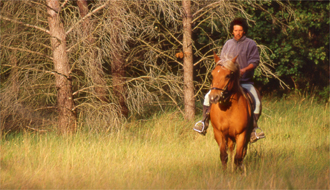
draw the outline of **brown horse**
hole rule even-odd
[[[229,148],[230,154],[232,154],[236,143],[236,154],[234,160],[235,165],[241,168],[243,160],[246,154],[247,148],[253,128],[253,112],[239,81],[240,75],[240,66],[235,62],[237,57],[231,60],[221,60],[215,53],[214,55],[216,65],[212,73],[213,78],[211,91],[209,96],[211,105],[210,117],[214,132],[215,138],[220,148],[220,157],[224,170],[226,169],[228,158],[227,149]]]

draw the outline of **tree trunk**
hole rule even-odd
[[[87,48],[89,61],[88,59],[89,66],[88,64],[88,77],[91,77],[91,79],[96,88],[94,88],[97,98],[104,103],[108,103],[107,95],[106,82],[107,81],[103,80],[104,76],[102,68],[102,64],[98,61],[97,57],[97,53],[93,47],[95,42],[95,39],[92,33],[94,26],[91,21],[89,17],[88,17],[82,22],[83,34],[83,38],[87,37],[87,43],[85,43]],[[88,13],[88,5],[86,0],[77,0],[77,4],[79,8],[80,14],[82,18],[86,16]]]
[[[182,3],[183,8],[184,12],[183,19],[183,45],[184,59],[183,63],[184,75],[184,97],[185,115],[185,119],[189,120],[190,121],[194,120],[195,114],[195,101],[194,94],[193,73],[193,66],[192,45],[192,38],[191,40],[192,32],[191,24],[192,20],[191,12],[190,8],[191,4],[190,0],[183,0]]]
[[[117,98],[118,101],[121,108],[121,112],[126,118],[128,115],[128,109],[125,102],[127,95],[125,85],[124,86],[126,79],[126,71],[124,55],[125,55],[124,51],[122,50],[122,46],[124,46],[120,43],[119,36],[121,31],[119,30],[124,27],[122,27],[122,20],[120,19],[120,15],[118,9],[120,9],[120,2],[116,1],[113,1],[113,5],[112,6],[116,7],[114,10],[114,20],[113,22],[116,28],[112,34],[111,39],[113,45],[114,43],[114,47],[112,53],[112,58],[111,67],[112,77],[113,81],[112,81],[114,93]]]
[[[55,79],[57,91],[57,106],[59,115],[58,116],[58,129],[61,134],[65,134],[75,132],[76,128],[76,114],[73,110],[74,104],[72,93],[72,84],[71,79],[69,75],[70,67],[66,50],[66,37],[63,25],[61,22],[59,12],[60,11],[59,0],[47,0],[47,8],[49,28],[51,37],[51,43],[53,54],[53,58],[55,73]]]
[[[14,100],[17,100],[19,92],[19,87],[20,89],[19,83],[19,79],[18,70],[17,65],[18,67],[17,56],[17,50],[13,50],[12,55],[10,58],[10,63],[11,61],[12,68],[11,72],[9,76],[9,81],[13,82],[12,83],[10,91],[11,91],[12,96]]]
[[[111,65],[112,76],[113,82],[113,87],[114,93],[118,100],[119,104],[121,108],[121,112],[126,118],[128,115],[128,109],[126,105],[125,100],[127,95],[125,86],[124,85],[126,79],[125,78],[125,70],[124,63],[125,65],[124,59],[122,54],[118,53],[118,54],[113,55],[113,59]]]

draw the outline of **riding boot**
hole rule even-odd
[[[264,133],[258,126],[257,122],[260,116],[260,114],[254,114],[253,121],[253,130],[251,134],[250,141],[252,143],[253,143],[260,139],[265,138],[265,134]],[[256,132],[258,129],[262,131],[258,133]]]
[[[205,136],[205,135],[207,131],[208,125],[209,127],[210,110],[210,106],[203,106],[203,119],[195,124],[194,128],[193,128],[196,132],[200,133],[200,134]]]

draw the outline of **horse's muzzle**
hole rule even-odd
[[[227,91],[224,91],[220,93],[212,93],[209,95],[210,103],[213,104],[219,103],[222,104],[227,103],[230,99],[230,97],[231,93]]]
[[[218,103],[222,94],[222,92],[219,94],[216,93],[212,94],[212,92],[209,96],[210,102],[211,104],[215,104]]]

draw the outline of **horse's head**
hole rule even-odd
[[[214,69],[211,74],[212,74],[213,80],[212,78],[212,83],[211,92],[209,96],[210,100],[211,103],[215,103],[219,102],[220,104],[223,103],[228,102],[229,98],[232,93],[233,89],[239,85],[240,69],[239,65],[236,62],[237,55],[235,58],[226,60],[220,60],[220,59],[214,52],[214,57],[216,64],[215,68]]]

